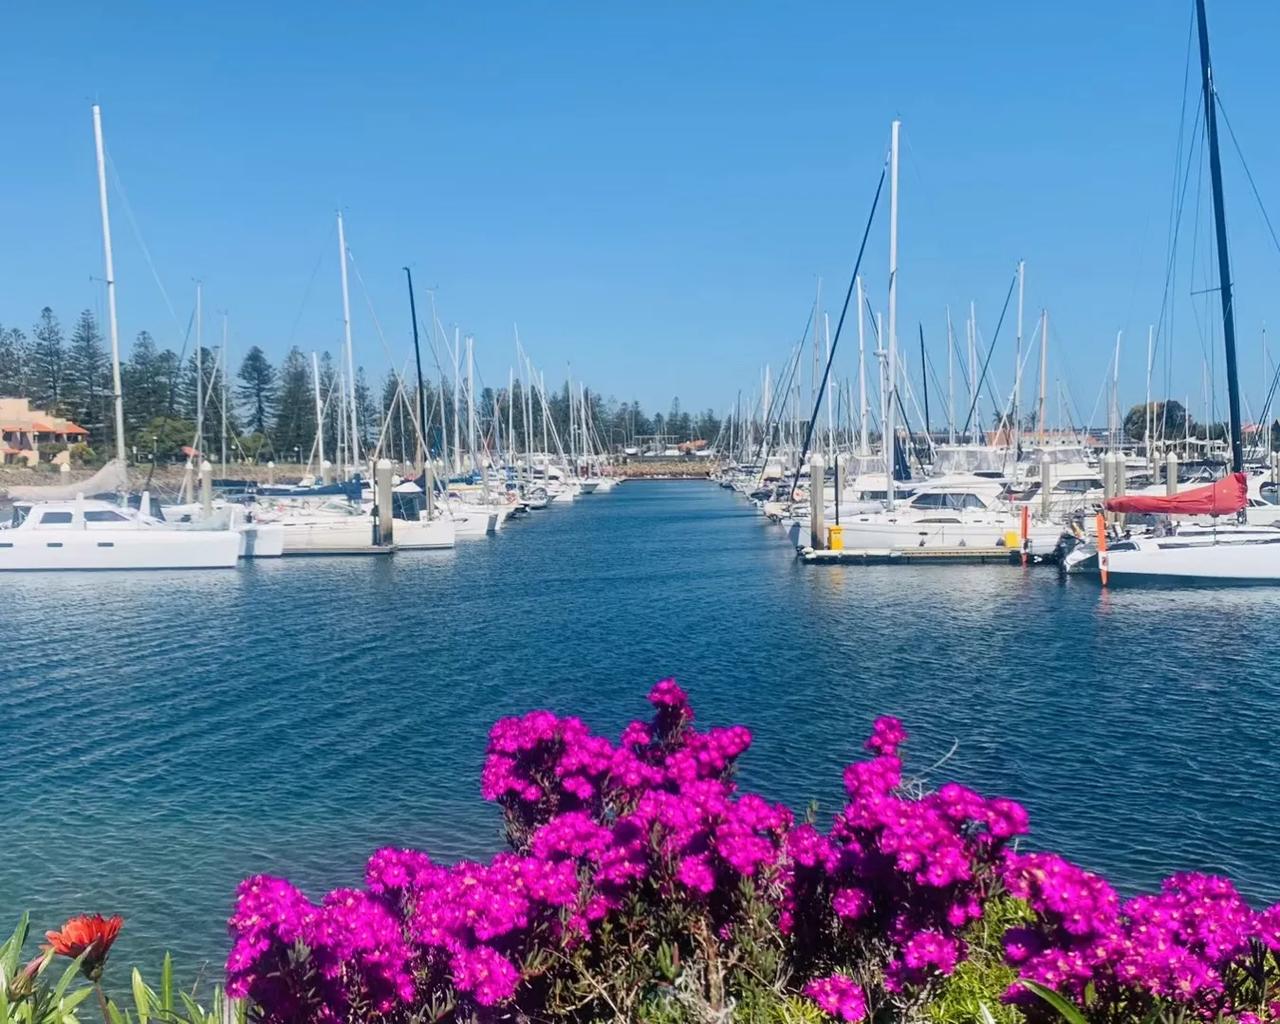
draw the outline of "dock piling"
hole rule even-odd
[[[380,530],[380,544],[389,544],[393,542],[392,487],[392,464],[388,458],[380,458],[374,467],[375,491]]]
[[[824,514],[825,461],[821,455],[814,454],[810,458],[810,475],[809,473],[811,534],[810,546],[815,550],[824,550],[826,545]]]
[[[212,515],[212,466],[207,459],[200,464],[200,482],[201,504],[203,515],[207,518]]]

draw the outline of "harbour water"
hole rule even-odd
[[[1280,899],[1280,683],[1274,666],[1280,591],[1100,591],[1095,584],[1004,566],[810,568],[797,563],[781,532],[729,492],[705,482],[632,482],[453,550],[364,559],[272,560],[225,572],[14,576],[5,580],[0,704],[0,916],[30,908],[40,929],[76,911],[120,912],[128,918],[118,955],[154,962],[167,946],[187,969],[223,956],[225,918],[237,880],[256,871],[286,874],[312,891],[358,881],[365,856],[382,843],[421,846],[443,860],[499,848],[499,815],[478,796],[485,735],[494,717],[542,706],[579,715],[606,732],[645,712],[643,693],[656,678],[675,674],[690,692],[702,722],[749,724],[757,739],[744,761],[743,784],[800,809],[813,797],[829,812],[840,799],[840,774],[878,713],[898,713],[909,727],[908,769],[920,774],[957,746],[931,780],[957,779],[1023,800],[1032,814],[1033,840],[1104,872],[1126,888],[1154,885],[1168,871],[1194,868],[1230,873],[1252,899]]]

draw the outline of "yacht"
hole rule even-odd
[[[70,501],[42,501],[31,504],[15,503],[12,522],[0,526],[0,571],[185,569],[234,567],[240,555],[242,536],[231,529],[179,529],[140,511],[93,498]]]

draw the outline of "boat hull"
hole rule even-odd
[[[16,530],[0,535],[0,571],[68,571],[230,568],[236,565],[240,552],[241,536],[235,531],[109,530],[32,531],[30,536],[19,536],[26,531]]]

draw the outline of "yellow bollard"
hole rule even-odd
[[[844,549],[843,540],[843,526],[839,525],[833,525],[827,528],[827,550],[840,551]]]

